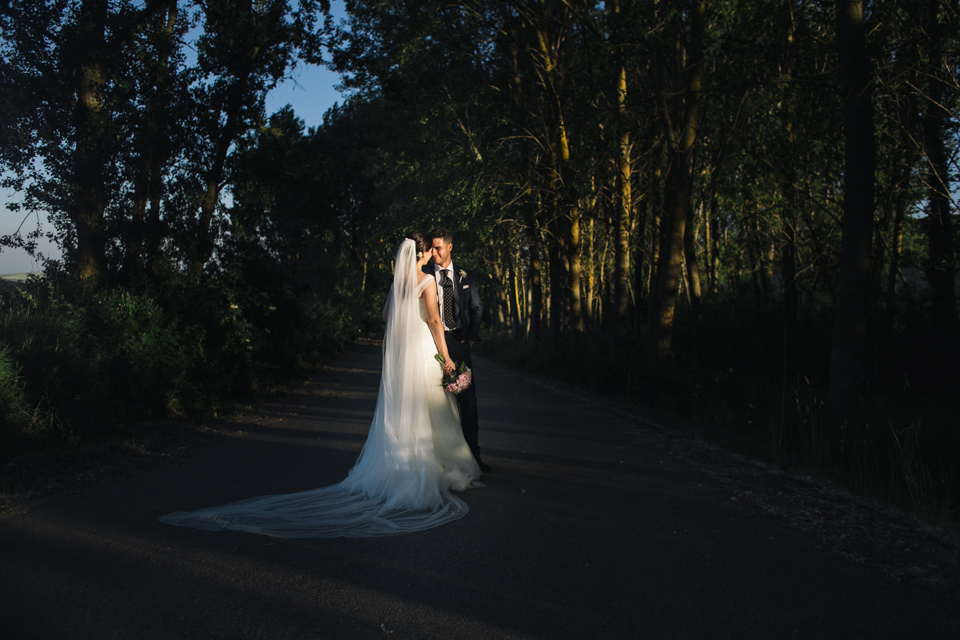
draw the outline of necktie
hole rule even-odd
[[[449,275],[449,269],[443,269],[440,283],[443,291],[444,318],[443,319],[445,327],[450,330],[456,328],[453,306],[454,305],[453,288],[453,283]]]

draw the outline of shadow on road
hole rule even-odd
[[[0,626],[13,637],[48,638],[623,638],[766,638],[783,636],[829,638],[954,638],[955,612],[951,596],[905,585],[827,553],[812,540],[755,515],[731,498],[729,491],[659,448],[646,446],[624,428],[622,414],[537,386],[481,360],[477,364],[483,455],[495,470],[483,478],[488,487],[463,493],[472,511],[465,519],[419,534],[377,539],[282,540],[236,532],[206,532],[167,526],[156,521],[160,515],[262,495],[305,490],[341,481],[359,453],[375,406],[380,347],[369,343],[346,352],[311,381],[256,407],[266,425],[246,435],[187,452],[173,465],[147,470],[77,495],[65,495],[25,512],[0,519]]]

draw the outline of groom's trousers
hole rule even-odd
[[[476,389],[476,377],[474,375],[472,385],[455,396],[459,407],[462,428],[465,440],[472,452],[475,458],[480,459],[480,447],[478,443],[478,435],[479,431]],[[462,338],[462,330],[445,332],[445,338],[450,358],[457,363],[464,362],[473,371],[473,365],[471,355],[471,347],[469,342],[459,342]]]

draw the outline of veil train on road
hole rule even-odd
[[[420,294],[434,279],[418,282],[416,242],[407,238],[398,249],[383,345],[383,365],[375,414],[361,454],[345,480],[337,484],[296,493],[264,496],[189,512],[175,512],[159,518],[164,524],[208,530],[230,529],[283,538],[377,537],[422,531],[462,518],[469,510],[466,504],[450,492],[478,484],[479,471],[460,429],[456,403],[439,385],[440,372],[434,356],[437,350],[426,324]]]

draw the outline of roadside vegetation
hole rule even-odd
[[[642,338],[622,340],[615,358],[609,357],[607,340],[597,335],[583,351],[542,348],[496,336],[479,344],[477,352],[509,368],[572,386],[629,406],[640,416],[690,432],[703,439],[798,474],[809,475],[937,521],[957,519],[960,503],[960,429],[960,405],[954,397],[956,379],[949,362],[935,355],[936,347],[906,331],[890,338],[876,356],[899,364],[896,374],[864,396],[861,409],[854,418],[841,418],[828,409],[828,385],[824,370],[828,359],[831,334],[828,314],[812,325],[794,378],[786,377],[781,356],[782,323],[774,311],[758,318],[752,310],[736,306],[705,308],[699,319],[682,312],[677,319],[678,335],[669,364],[652,370],[643,356]]]
[[[349,313],[349,306],[309,295],[298,297],[261,270],[259,277],[239,281],[225,273],[201,287],[171,285],[161,296],[112,288],[85,294],[66,278],[48,277],[5,288],[0,296],[0,446],[4,459],[39,450],[88,445],[99,440],[122,437],[130,423],[146,419],[185,415],[193,411],[244,402],[355,339],[360,318]]]
[[[809,470],[923,513],[949,518],[960,506],[958,255],[957,179],[960,174],[960,16],[955,3],[921,0],[806,2],[679,0],[675,2],[350,1],[344,23],[336,23],[323,0],[14,1],[0,4],[0,162],[4,185],[20,194],[17,216],[47,216],[65,256],[40,279],[4,292],[0,316],[0,437],[6,443],[71,443],[102,437],[138,417],[176,414],[250,394],[360,335],[375,332],[397,242],[410,230],[453,229],[456,261],[477,273],[486,310],[485,353],[515,367],[568,381],[695,422],[711,437],[790,468]],[[347,98],[309,130],[290,107],[266,114],[263,96],[304,64],[323,64],[341,73]],[[0,245],[34,249],[40,229],[0,238]]]

